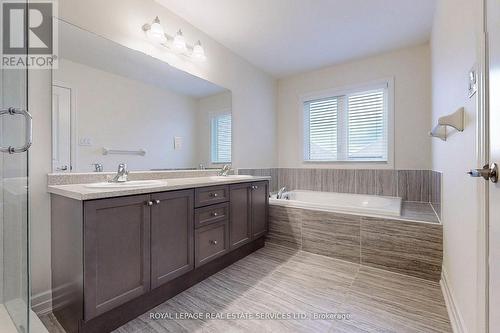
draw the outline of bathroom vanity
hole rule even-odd
[[[52,213],[52,260],[53,312],[68,332],[107,332],[116,328],[263,246],[268,227],[268,202],[269,182],[267,177],[242,177],[233,176],[226,179],[219,177],[204,177],[185,179],[169,179],[152,188],[144,187],[121,189],[100,189],[81,184],[50,186]]]

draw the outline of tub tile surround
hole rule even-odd
[[[268,242],[334,258],[361,264],[433,281],[439,281],[441,272],[442,252],[442,225],[438,223],[422,223],[391,219],[367,217],[347,214],[341,214],[308,210],[270,205],[269,228]],[[409,206],[405,209],[411,212],[413,207]]]
[[[269,168],[267,169],[238,169],[238,174],[272,177],[270,190],[274,192],[284,185],[289,190],[307,190],[331,192],[363,194],[401,197],[405,201],[409,201],[431,203],[437,213],[440,213],[442,173],[430,170],[382,170],[368,169],[364,170],[346,169],[324,169],[302,168]]]
[[[360,238],[360,221],[359,217],[353,215],[337,214],[328,214],[318,211],[308,211],[302,210],[301,214],[302,224],[302,245],[301,249],[307,252],[319,254],[355,263],[360,263],[360,254],[359,250]]]
[[[361,217],[361,240],[360,244],[361,256],[361,264],[434,281],[440,281],[443,252],[442,241],[442,226],[439,224],[425,224],[396,220],[383,219],[367,217]]]

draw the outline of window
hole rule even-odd
[[[304,112],[304,160],[309,161],[346,161],[357,162],[364,161],[387,162],[389,154],[388,126],[389,108],[389,83],[369,88],[351,90],[346,93],[314,99],[308,99],[303,102]]]
[[[211,126],[211,159],[212,163],[231,163],[231,152],[232,146],[231,141],[232,135],[231,114],[217,114],[212,117]]]

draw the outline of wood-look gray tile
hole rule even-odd
[[[430,201],[431,203],[439,205],[441,202],[441,180],[442,176],[441,172],[431,171],[431,178],[430,197]]]
[[[376,170],[376,195],[389,196],[397,196],[397,171],[393,170]]]
[[[402,205],[401,218],[411,220],[418,221],[422,221],[432,223],[439,223],[439,220],[435,212],[430,203],[418,202],[403,202]]]
[[[439,284],[309,253],[267,243],[263,248],[201,282],[117,329],[115,333],[220,332],[268,333],[275,332],[331,332],[340,333],[367,332],[409,332],[422,333],[433,332],[450,333],[451,329]],[[253,319],[217,320],[206,319],[194,320],[183,320],[174,317],[177,313],[248,314],[299,313],[305,314],[341,312],[350,315],[350,319],[342,320],[257,320]],[[48,330],[52,333],[63,333],[52,314],[41,319],[45,323],[58,330]],[[149,315],[155,312],[171,314],[175,319],[152,320]]]
[[[435,281],[439,281],[441,273],[442,257],[443,253],[442,242],[442,225],[438,224],[408,222],[399,220],[393,220],[365,217],[361,217],[361,262],[362,264]]]
[[[356,193],[355,170],[343,169],[339,169],[337,170],[333,170],[334,192],[345,193]]]
[[[438,282],[422,280],[418,278],[369,267],[361,266],[360,270],[353,283],[350,290],[359,294],[369,295],[371,297],[386,301],[391,303],[400,304],[408,308],[421,309],[431,313],[426,317],[432,317],[439,320],[448,320],[448,314],[446,309],[442,306],[444,302],[443,296]]]
[[[309,210],[302,213],[302,250],[352,262],[360,263],[360,218],[357,216]]]
[[[398,170],[398,196],[403,198],[403,200],[411,201],[424,202],[429,202],[430,190],[430,170]]]
[[[417,309],[405,307],[400,304],[390,302],[385,299],[380,299],[364,294],[359,294],[351,291],[341,309],[341,312],[350,314],[350,319],[337,322],[333,324],[332,332],[368,332],[415,333],[419,332],[434,333],[452,333],[449,321],[426,317],[427,313],[420,311],[415,314]]]
[[[270,205],[269,210],[269,232],[267,238],[268,242],[274,243],[293,248],[301,249],[302,243],[302,211],[299,209],[283,207],[274,205]]]
[[[360,194],[366,194],[373,195],[377,194],[377,170],[355,170],[356,184],[356,188],[355,193]]]

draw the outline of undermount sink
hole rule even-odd
[[[227,176],[210,176],[209,178],[212,180],[218,181],[233,180],[240,180],[249,179],[253,177],[254,176],[246,175],[229,175]]]
[[[129,188],[144,187],[155,186],[166,185],[166,181],[154,180],[145,180],[143,181],[130,181],[119,183],[106,182],[86,184],[85,187],[92,188]]]

